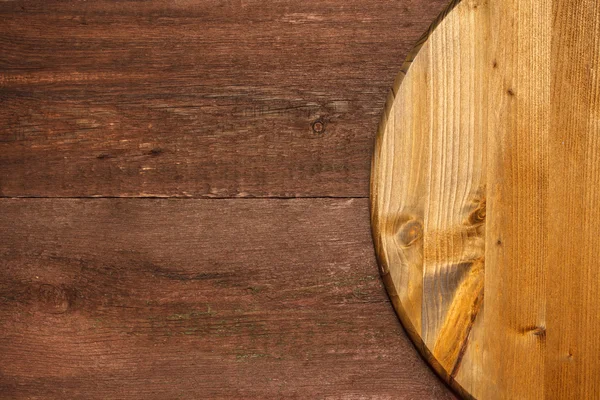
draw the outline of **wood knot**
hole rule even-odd
[[[423,234],[423,227],[421,222],[416,220],[410,220],[401,226],[398,233],[398,237],[400,244],[404,247],[409,247],[422,238]]]
[[[38,294],[38,299],[40,306],[44,312],[61,314],[67,311],[70,305],[68,296],[65,290],[61,288],[48,284],[43,284],[39,287]]]
[[[325,131],[325,123],[322,119],[318,119],[312,123],[312,129],[314,133],[319,134],[323,134]]]
[[[521,328],[520,333],[524,335],[532,335],[539,338],[541,341],[545,340],[546,334],[546,330],[545,326],[528,326],[528,327]]]
[[[479,205],[479,207],[472,212],[471,213],[468,218],[468,224],[473,225],[479,225],[484,223],[486,218],[486,203],[484,199]]]

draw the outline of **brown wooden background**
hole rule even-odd
[[[445,5],[445,0],[233,0],[63,1],[0,1],[0,399],[94,398],[185,399],[215,398],[450,399],[454,397],[419,357],[395,317],[378,274],[369,230],[368,183],[373,139],[386,94],[407,52]]]

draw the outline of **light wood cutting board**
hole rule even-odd
[[[465,398],[492,399],[600,399],[600,0],[465,0],[451,4],[406,61],[389,97],[379,130],[373,162],[371,196],[373,233],[383,278],[400,319],[426,360]]]

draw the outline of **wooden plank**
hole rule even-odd
[[[488,172],[488,228],[486,236],[485,313],[485,330],[483,376],[476,393],[482,393],[483,398],[497,398],[499,391],[503,396],[525,399],[551,398],[544,395],[546,342],[546,277],[548,273],[548,248],[547,232],[549,219],[554,217],[547,213],[547,203],[552,192],[548,192],[549,160],[548,156],[550,87],[550,51],[552,1],[541,0],[512,0],[498,3],[490,2],[490,50],[488,54],[489,80],[488,121],[489,142],[488,152],[490,160]]]
[[[346,398],[450,399],[455,398],[419,357],[394,316],[377,272],[369,231],[367,199],[230,200],[78,199],[2,199],[0,207],[0,393],[12,399],[37,398],[191,398]]]
[[[425,234],[423,281],[424,300],[422,338],[440,363],[453,377],[459,369],[474,321],[481,309],[484,271],[486,194],[486,137],[478,111],[484,94],[481,84],[481,60],[476,55],[483,49],[476,37],[476,31],[486,25],[483,11],[473,12],[468,2],[453,9],[451,17],[444,19],[441,26],[429,39],[423,51],[427,53],[431,64],[426,95],[429,99],[429,112],[424,113],[430,144],[428,159],[431,175],[426,183],[425,210]]]
[[[547,290],[548,346],[545,388],[549,399],[570,399],[597,398],[600,394],[600,336],[600,303],[597,298],[600,291],[600,271],[598,266],[600,213],[599,185],[600,158],[600,58],[600,4],[597,0],[576,2],[555,2],[553,9],[552,74],[551,79],[553,89],[551,107],[552,134],[549,146],[551,159],[561,166],[550,177],[549,192],[554,194],[548,203],[549,220]]]
[[[231,2],[186,0],[174,2],[160,0],[115,2],[107,0],[70,2],[37,0],[0,2],[0,180],[0,196],[175,196],[179,197],[306,196],[367,197],[372,142],[385,97],[403,57],[442,8],[446,0],[312,1],[282,0],[268,2],[257,0]]]

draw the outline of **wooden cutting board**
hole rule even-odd
[[[372,168],[372,226],[382,274],[399,317],[427,362],[465,398],[492,399],[600,399],[600,0],[465,0],[451,4],[405,63],[391,93],[380,126]]]

